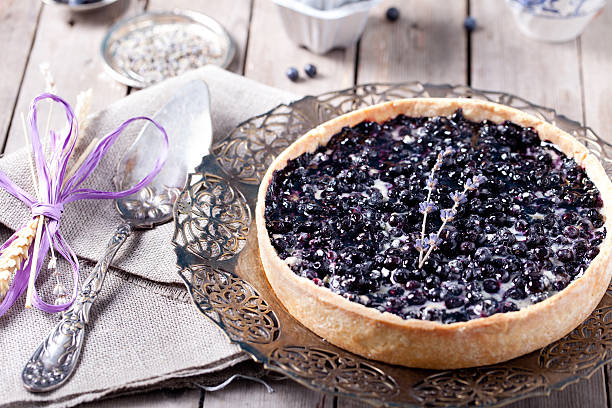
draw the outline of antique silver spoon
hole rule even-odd
[[[83,344],[91,307],[100,292],[109,266],[118,250],[134,229],[152,228],[172,220],[172,206],[185,182],[188,172],[193,170],[208,152],[212,139],[209,92],[203,81],[193,81],[180,88],[177,93],[153,118],[167,130],[170,141],[167,161],[164,167],[151,183],[135,195],[115,200],[116,207],[124,223],[119,226],[109,242],[102,258],[85,281],[76,300],[70,308],[62,313],[60,321],[33,354],[22,372],[22,380],[26,389],[32,392],[45,392],[58,388],[68,379],[75,369]],[[149,123],[142,130],[131,147],[126,152],[119,163],[113,181],[119,191],[139,182],[152,167],[161,147],[157,128]]]

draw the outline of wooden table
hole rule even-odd
[[[45,87],[39,71],[39,63],[49,62],[62,96],[73,102],[80,91],[92,87],[95,95],[93,110],[99,109],[131,92],[104,73],[98,49],[104,33],[117,19],[144,11],[178,8],[190,8],[212,16],[229,30],[237,45],[237,53],[230,69],[255,80],[299,94],[315,94],[367,82],[417,80],[435,83],[467,84],[477,88],[510,92],[542,105],[552,107],[571,118],[584,121],[607,140],[612,140],[612,82],[609,77],[612,66],[612,10],[605,11],[580,39],[562,44],[550,44],[531,41],[520,34],[501,0],[386,0],[371,13],[365,32],[359,44],[348,49],[334,51],[324,56],[315,55],[291,43],[286,36],[274,5],[268,0],[124,0],[99,12],[72,14],[62,9],[46,6],[35,0],[0,0],[0,42],[2,49],[0,68],[0,142],[4,152],[12,152],[23,144],[18,118],[21,112],[26,112],[29,101]],[[276,392],[269,395],[261,385],[242,381],[235,383],[222,391],[205,394],[195,390],[161,391],[94,404],[89,407],[241,407],[361,407],[365,405],[345,400],[325,397],[290,383],[273,384]],[[538,398],[516,403],[511,407],[610,407],[609,367],[596,372],[590,380],[569,387],[546,398]],[[283,74],[288,66],[302,67],[307,63],[314,63],[320,72],[316,78],[292,83]],[[393,24],[385,21],[384,12],[392,4],[400,9],[401,19]],[[470,35],[463,29],[463,20],[469,14],[477,19],[479,28]]]

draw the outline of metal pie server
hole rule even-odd
[[[170,142],[166,165],[150,184],[134,195],[115,200],[116,208],[124,222],[119,226],[109,242],[102,258],[82,285],[79,295],[71,307],[62,313],[60,321],[36,350],[23,369],[22,380],[26,389],[32,392],[45,392],[61,387],[75,370],[83,344],[91,307],[96,300],[101,289],[109,266],[118,250],[133,230],[151,228],[172,220],[172,206],[186,180],[188,172],[193,170],[208,152],[212,141],[212,129],[210,113],[210,100],[207,86],[203,81],[195,80],[181,87],[174,96],[153,118],[166,129]],[[128,188],[143,178],[152,168],[161,148],[159,130],[148,122],[118,164],[113,182],[119,191]]]

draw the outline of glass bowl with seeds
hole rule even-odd
[[[185,10],[177,10],[170,12],[149,12],[122,21],[110,28],[102,43],[101,50],[103,60],[110,75],[120,82],[132,87],[143,88],[166,79],[209,64],[216,65],[225,68],[231,63],[235,52],[233,41],[225,29],[215,20],[203,14]]]

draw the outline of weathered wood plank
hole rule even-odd
[[[605,383],[602,370],[599,370],[589,381],[582,381],[576,384],[568,386],[565,390],[558,392],[554,392],[548,397],[540,397],[528,399],[509,405],[508,408],[581,408],[589,407],[596,408],[606,408]]]
[[[356,400],[347,398],[343,398],[339,397],[337,399],[337,405],[336,403],[337,408],[370,408],[372,405]]]
[[[236,54],[232,63],[228,69],[234,72],[243,73],[251,5],[251,0],[215,1],[201,1],[195,2],[192,0],[149,0],[147,8],[148,11],[171,10],[176,8],[196,11],[201,12],[213,18],[226,28],[232,37],[236,45]]]
[[[0,3],[0,41],[3,53],[2,57],[3,61],[0,65],[0,111],[0,146],[3,145],[8,131],[27,61],[33,42],[41,7],[40,3],[25,2],[20,0],[6,0]]]
[[[612,99],[612,81],[610,77],[610,70],[612,66],[612,44],[610,40],[612,33],[612,10],[606,8],[603,13],[588,27],[581,39],[581,45],[583,69],[585,119],[587,124],[593,128],[604,139],[612,143]]]
[[[199,390],[189,389],[184,389],[180,390],[160,390],[144,393],[114,398],[80,405],[81,408],[113,408],[117,407],[130,408],[196,408],[200,399],[201,394]]]
[[[218,391],[206,393],[203,408],[218,408],[233,407],[256,408],[278,408],[287,407],[298,408],[302,407],[307,408],[333,408],[333,397],[325,396],[298,385],[288,380],[268,383],[274,388],[274,393],[268,393],[263,385],[251,381],[241,380],[229,385],[224,389]]]
[[[76,103],[76,97],[78,93],[89,88],[93,89],[92,112],[100,109],[126,95],[126,87],[117,82],[104,72],[103,63],[99,54],[100,44],[109,26],[120,18],[134,14],[144,9],[145,0],[121,1],[98,11],[83,13],[72,13],[60,7],[43,6],[36,36],[12,121],[18,124],[21,112],[27,113],[27,108],[31,100],[45,89],[44,80],[39,71],[39,65],[44,62],[48,62],[57,84],[58,93],[72,104]],[[11,127],[5,150],[11,152],[23,145],[22,129],[20,125]]]
[[[253,12],[251,22],[248,47],[246,59],[245,76],[249,77],[260,82],[299,94],[317,94],[328,91],[348,87],[354,85],[354,69],[356,46],[351,47],[345,50],[335,50],[321,56],[311,52],[294,44],[287,36],[284,30],[280,16],[274,4],[268,0],[254,0]],[[292,65],[300,71],[300,81],[293,83],[285,75],[285,70]],[[306,63],[315,64],[319,72],[313,80],[305,75],[303,68]]]
[[[571,118],[578,119],[582,118],[578,49],[576,41],[559,44],[538,42],[522,35],[518,29],[506,7],[505,2],[492,2],[484,0],[472,0],[471,6],[472,14],[478,21],[479,27],[472,35],[472,86],[483,89],[501,90],[515,94],[542,105],[551,107]]]
[[[612,82],[609,77],[609,71],[612,66],[612,43],[610,43],[610,35],[612,27],[612,12],[605,8],[603,13],[590,25],[580,39],[583,73],[584,97],[584,115],[586,124],[590,126],[605,140],[612,144],[612,103]],[[607,374],[607,399],[609,408],[612,399],[612,384],[610,380],[612,376],[612,369],[609,364],[606,368]]]
[[[467,35],[462,25],[466,14],[466,2],[462,0],[442,3],[428,0],[414,0],[400,1],[386,0],[372,10],[366,29],[360,43],[360,49],[357,76],[358,83],[418,80],[425,82],[463,84],[467,82]],[[391,6],[398,7],[401,17],[395,22],[386,21],[385,12]]]

